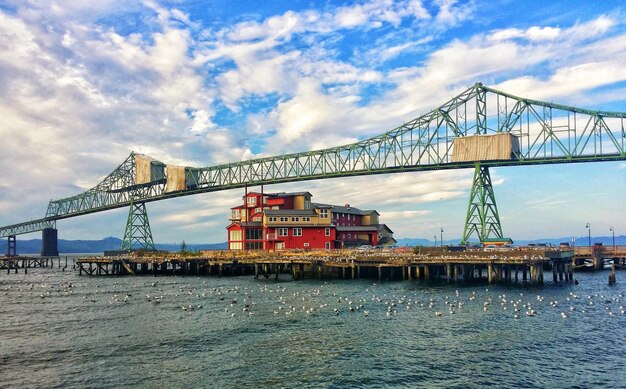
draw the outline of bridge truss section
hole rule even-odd
[[[626,160],[626,113],[597,111],[519,97],[477,83],[440,106],[385,133],[342,146],[215,165],[206,167],[190,167],[170,166],[144,155],[131,153],[125,161],[99,184],[83,193],[50,202],[44,220],[52,221],[131,205],[133,201],[144,203],[177,197],[249,186],[339,177],[445,169],[473,168],[478,161],[483,167]],[[508,155],[476,154],[474,158],[458,158],[460,141],[465,138],[499,135],[508,134],[515,146]]]

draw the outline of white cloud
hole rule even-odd
[[[533,26],[526,30],[514,28],[499,30],[491,34],[487,39],[495,41],[508,40],[514,38],[525,38],[532,41],[554,40],[560,36],[561,29],[557,27],[541,27]]]

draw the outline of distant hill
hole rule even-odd
[[[557,247],[562,242],[566,242],[572,245],[572,237],[562,237],[560,238],[551,238],[528,240],[519,239],[521,240],[513,239],[515,245],[524,245],[542,243],[550,244]],[[397,240],[397,246],[435,246],[435,240],[410,238],[401,238]],[[603,236],[597,237],[591,236],[591,244],[600,243],[606,246],[613,245],[612,236]],[[590,243],[588,237],[576,237],[574,244],[576,246],[586,246]],[[626,245],[626,235],[615,236],[615,245]],[[444,240],[444,245],[454,245],[459,244],[460,239],[455,240]],[[437,240],[436,245],[442,244]]]
[[[101,240],[67,240],[59,239],[59,253],[101,253],[108,250],[119,250],[122,243],[121,239],[113,237],[108,237]],[[41,239],[21,240],[17,240],[17,252],[23,254],[40,253],[41,249]],[[222,250],[227,248],[227,242],[222,243],[208,244],[187,244],[187,249],[191,251],[204,250]],[[172,251],[176,251],[180,250],[180,244],[156,244],[157,250]],[[0,239],[0,254],[5,254],[7,250],[7,239]]]

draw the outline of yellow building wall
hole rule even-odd
[[[362,225],[366,225],[365,226],[369,225],[373,225],[378,224],[378,215],[375,213],[370,213],[372,214],[362,216]]]
[[[368,234],[358,234],[358,239],[361,240],[369,240],[369,238]]]
[[[298,195],[294,196],[294,209],[298,210],[302,210],[304,209],[305,197],[304,195]]]
[[[305,216],[310,218],[310,221],[303,221],[303,216],[283,216],[289,219],[286,221],[280,221],[280,216],[271,216],[272,217],[276,217],[276,221],[269,221],[270,216],[265,215],[263,221],[265,225],[270,226],[284,226],[295,225],[328,226],[332,224],[330,218],[324,219],[320,219],[318,215],[312,216]],[[292,221],[292,217],[299,217],[298,221]]]

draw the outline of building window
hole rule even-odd
[[[304,247],[308,247],[311,245],[308,243],[304,243],[303,245]]]
[[[304,203],[304,207],[305,209],[309,209],[311,208],[311,204],[310,199],[305,199]]]
[[[252,196],[247,198],[247,206],[251,207],[256,206],[257,200],[256,202],[256,197],[255,197]]]
[[[234,241],[241,241],[242,239],[242,231],[240,230],[231,230],[229,233],[229,240]]]
[[[304,222],[310,222],[311,220],[311,218],[309,217],[303,217],[302,220]]]
[[[262,208],[260,207],[256,207],[258,208],[255,208],[254,212],[256,213],[260,213],[262,212]]]
[[[242,250],[242,242],[231,242],[229,246],[229,249],[232,250]]]
[[[288,228],[279,228],[278,231],[279,236],[288,236]]]
[[[346,235],[344,232],[342,235],[342,240],[345,240],[346,239]]]
[[[246,242],[246,249],[249,250],[259,250],[263,249],[263,243],[261,242]]]
[[[302,228],[293,228],[293,236],[302,236]]]
[[[299,222],[300,220],[300,218],[298,217],[291,217],[291,222]]]
[[[320,209],[320,214],[319,212],[320,218],[328,218],[328,209]]]
[[[325,248],[326,250],[330,250],[330,242],[325,242]]]
[[[279,206],[272,206],[271,209],[274,210],[279,210]]]
[[[342,213],[341,216],[342,219],[345,219],[345,214]]]
[[[253,240],[258,240],[262,239],[262,229],[247,229],[246,232],[246,239]]]
[[[350,239],[351,239],[352,235],[351,237],[351,233],[348,233],[347,238]]]
[[[280,222],[286,222],[288,221],[288,217],[280,217]]]
[[[271,222],[275,222],[277,221],[277,217],[269,217],[269,221]]]
[[[325,228],[325,236],[330,236],[331,234],[331,229],[329,228]]]
[[[235,210],[231,210],[231,218],[234,219],[240,219],[241,215],[241,213],[239,209],[233,209]]]
[[[261,216],[258,216],[254,217],[252,221],[255,222],[260,222],[262,221],[262,217]]]

